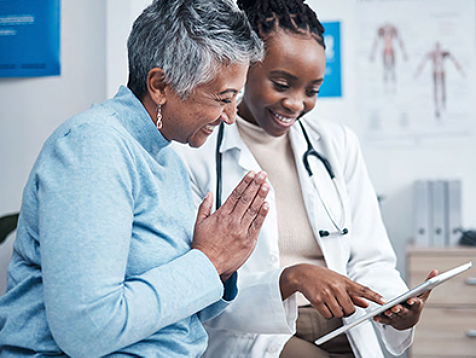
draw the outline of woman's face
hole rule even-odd
[[[207,138],[222,121],[228,124],[234,123],[236,116],[236,97],[238,92],[243,88],[249,66],[248,64],[235,64],[227,67],[222,67],[218,70],[215,79],[205,84],[199,86],[184,100],[180,99],[170,87],[166,87],[166,103],[162,106],[163,124],[161,132],[166,139],[188,144],[193,147],[198,147],[204,144]]]
[[[279,30],[266,39],[266,55],[264,61],[251,67],[248,74],[243,99],[238,108],[239,115],[249,122],[257,124],[269,134],[275,136],[280,136],[286,133],[296,120],[314,108],[319,88],[323,81],[325,70],[325,50],[313,37],[293,34]]]

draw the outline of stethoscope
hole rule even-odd
[[[303,123],[298,121],[307,144],[307,149],[303,155],[303,164],[309,176],[312,180],[314,186],[318,194],[320,200],[325,210],[333,225],[337,231],[336,234],[345,235],[350,231],[345,227],[346,221],[346,213],[342,196],[331,165],[329,161],[317,152],[312,145],[306,130],[305,129]],[[342,223],[339,224],[320,194],[314,179],[312,170],[309,161],[309,157],[314,157],[321,161],[333,183],[333,185],[339,198],[340,204],[342,211]],[[224,129],[224,123],[222,122],[218,129],[215,157],[216,163],[216,175],[217,179],[216,190],[216,208],[221,207],[222,179],[222,154],[220,150],[223,139]],[[320,230],[319,233],[320,237],[330,236],[331,232],[324,230]]]

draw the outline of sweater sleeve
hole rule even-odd
[[[213,265],[205,255],[197,250],[190,250],[178,257],[163,260],[163,264],[142,273],[129,275],[127,270],[128,256],[132,238],[133,212],[132,182],[130,173],[134,172],[133,161],[127,147],[119,145],[114,137],[90,127],[79,131],[71,131],[47,146],[36,179],[40,221],[39,232],[45,304],[48,322],[55,341],[68,355],[79,357],[103,356],[144,339],[165,327],[188,317],[219,300],[223,294],[223,286]],[[167,208],[157,208],[158,214]]]

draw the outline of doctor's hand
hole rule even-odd
[[[286,268],[283,272],[280,279],[280,287],[283,300],[287,298],[292,294],[296,292],[301,292],[325,319],[336,318],[340,318],[352,315],[355,311],[355,306],[364,308],[368,307],[368,300],[381,304],[385,302],[382,296],[365,286],[359,284],[351,280],[347,277],[324,267],[308,264],[300,264]]]
[[[396,305],[382,314],[375,317],[373,321],[383,324],[390,325],[398,330],[404,330],[413,327],[418,321],[424,306],[424,305],[429,297],[431,291],[428,291],[417,297],[410,297],[405,303]],[[438,274],[438,270],[432,270],[426,280],[433,278]]]
[[[269,209],[269,205],[265,200],[269,192],[269,186],[266,182],[266,173],[260,172],[256,174],[252,171],[247,173],[221,207],[210,215],[213,201],[212,195],[208,193],[199,207],[192,245],[193,249],[201,250],[210,260],[214,265],[222,280],[224,282],[240,267],[244,264],[254,250],[260,230]]]

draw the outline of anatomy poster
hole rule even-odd
[[[359,114],[362,118],[365,138],[372,142],[386,144],[414,144],[427,138],[470,135],[476,128],[476,71],[476,54],[475,1],[463,0],[359,0],[357,4],[357,16],[359,24],[359,43],[357,47],[357,66],[359,94]]]

